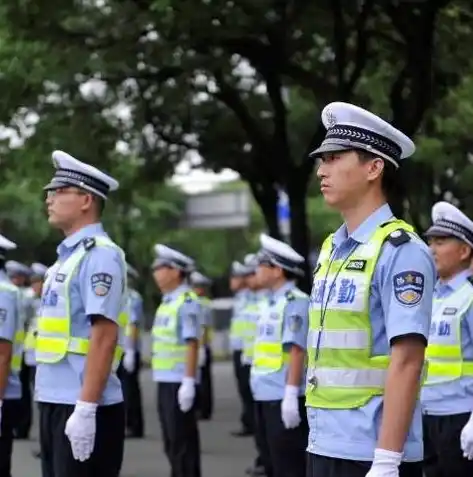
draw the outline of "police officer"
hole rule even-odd
[[[321,182],[321,191],[327,204],[340,212],[344,221],[343,225],[323,243],[315,272],[311,299],[306,400],[310,431],[307,477],[327,475],[334,477],[354,477],[421,476],[423,451],[421,411],[418,396],[430,323],[435,270],[428,248],[414,233],[410,225],[394,218],[386,198],[401,160],[414,154],[414,143],[400,131],[368,111],[347,103],[336,102],[324,107],[321,120],[328,131],[323,142],[312,154],[321,159],[316,173]]]
[[[454,206],[446,202],[439,202],[433,206],[432,213],[433,224],[426,233],[434,258],[439,278],[435,286],[432,322],[426,355],[429,361],[428,377],[421,394],[424,428],[424,471],[426,477],[460,477],[473,474],[473,361],[473,277],[470,268],[473,245],[473,221]]]
[[[196,392],[198,360],[198,349],[201,332],[200,322],[201,310],[198,297],[188,286],[188,277],[194,268],[194,261],[180,252],[164,245],[159,244],[155,246],[156,259],[153,264],[153,275],[156,283],[163,295],[161,303],[157,309],[153,328],[153,354],[152,358],[153,378],[157,385],[157,406],[164,439],[164,449],[170,463],[173,477],[200,477],[201,471],[199,434],[196,413]]]
[[[125,331],[125,353],[122,361],[123,369],[121,374],[126,408],[126,436],[132,438],[142,438],[144,435],[144,428],[141,391],[139,376],[141,368],[141,343],[140,330],[143,324],[143,300],[140,294],[133,286],[134,282],[139,276],[138,272],[129,264],[127,264],[128,290],[128,308],[129,312],[128,321]]]
[[[243,311],[247,303],[250,293],[246,284],[246,277],[252,273],[252,269],[244,265],[237,261],[233,261],[230,278],[230,288],[234,295],[234,303],[231,320],[230,329],[230,345],[232,352],[232,358],[235,378],[242,406],[242,411],[240,419],[241,423],[241,429],[230,433],[236,437],[244,437],[253,435],[254,431],[254,417],[253,400],[249,383],[249,374],[246,373],[242,365],[242,353],[246,328],[253,326],[245,318]]]
[[[246,276],[246,281],[249,291],[249,296],[243,311],[247,325],[245,331],[242,354],[241,356],[242,370],[243,374],[247,375],[249,379],[254,352],[254,344],[257,332],[258,321],[262,310],[268,303],[270,293],[268,289],[262,288],[257,278],[256,269],[257,271],[257,260],[255,254],[247,254],[244,259],[244,265],[248,267],[251,272]],[[254,477],[265,475],[265,469],[263,464],[262,451],[260,447],[260,441],[258,437],[261,435],[257,428],[258,423],[256,419],[254,423],[255,429],[254,435],[256,447],[258,454],[253,465],[246,470],[247,474]]]
[[[33,306],[34,292],[29,286],[29,281],[31,273],[31,269],[26,265],[14,260],[8,260],[5,264],[6,271],[12,283],[17,286],[20,292],[20,319],[25,332],[29,327],[31,321],[34,321],[34,311]],[[17,421],[14,433],[16,439],[28,439],[32,423],[32,398],[31,385],[34,373],[34,367],[28,364],[25,358],[23,358],[21,367],[20,380],[22,388],[21,407],[20,417]]]
[[[251,371],[251,387],[256,404],[256,417],[259,445],[264,468],[268,477],[305,477],[305,452],[308,429],[304,400],[305,363],[308,322],[309,297],[295,286],[295,278],[300,273],[300,265],[304,262],[304,258],[288,245],[265,234],[261,234],[260,239],[261,250],[258,254],[257,279],[260,285],[271,289],[271,297],[267,305],[262,309],[258,322],[258,329],[254,344],[254,353]]]
[[[118,477],[123,459],[125,420],[122,390],[116,371],[123,352],[124,313],[126,302],[126,263],[124,253],[106,234],[100,222],[102,211],[109,193],[119,188],[117,181],[94,167],[84,163],[61,151],[56,151],[51,154],[56,173],[45,189],[47,193],[46,203],[50,225],[61,230],[65,236],[58,248],[58,260],[49,270],[45,281],[37,332],[35,396],[39,403],[41,456],[43,477]]]
[[[37,326],[37,320],[40,310],[42,290],[45,277],[48,267],[42,263],[36,262],[30,266],[31,273],[30,277],[31,289],[33,292],[33,302],[32,300],[33,315],[27,324],[26,333],[24,344],[24,364],[31,369],[31,374],[30,378],[34,383],[34,378],[36,362],[35,357]],[[32,455],[36,458],[40,458],[40,450],[34,450]]]
[[[24,332],[20,317],[20,290],[12,284],[5,271],[5,253],[16,248],[15,244],[0,234],[0,432],[0,476],[5,477],[11,477],[11,460],[13,445],[13,432],[16,422],[21,416],[21,386],[19,376],[21,366]]]
[[[193,290],[200,299],[201,309],[201,316],[202,336],[199,349],[199,362],[200,374],[199,397],[199,418],[203,420],[210,420],[213,412],[213,391],[212,368],[213,357],[212,352],[213,318],[210,298],[208,297],[211,280],[200,272],[195,271],[190,274],[190,280]]]

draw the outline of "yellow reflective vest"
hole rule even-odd
[[[386,373],[390,360],[389,356],[373,356],[371,351],[372,331],[369,313],[370,289],[374,271],[383,245],[387,239],[405,235],[413,232],[413,227],[400,220],[393,220],[378,227],[367,243],[358,246],[348,259],[339,259],[331,261],[333,235],[329,236],[323,244],[315,273],[309,314],[308,363],[306,397],[306,405],[310,407],[332,409],[349,409],[361,407],[374,396],[383,394]]]
[[[36,362],[41,363],[56,363],[60,361],[69,353],[87,355],[89,348],[89,338],[71,336],[70,282],[88,251],[88,246],[83,241],[63,263],[56,262],[48,272],[45,283],[45,289],[53,290],[59,298],[54,306],[43,303],[37,324],[36,351]],[[99,236],[93,239],[94,247],[111,247],[119,249],[123,262],[123,269],[126,270],[126,266],[124,254],[118,246],[107,237]],[[113,367],[116,371],[123,352],[122,346],[116,346]],[[119,317],[119,325],[123,330],[126,325],[126,313],[121,313]],[[63,277],[62,281],[55,280],[59,271]]]

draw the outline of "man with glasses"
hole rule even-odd
[[[123,455],[125,420],[122,389],[116,372],[122,352],[124,324],[120,322],[126,305],[126,264],[123,251],[107,236],[100,221],[105,202],[109,193],[119,188],[117,181],[94,167],[84,163],[61,151],[54,151],[52,158],[56,172],[49,184],[45,187],[48,218],[50,225],[62,231],[65,237],[58,247],[58,259],[48,272],[43,291],[41,309],[38,319],[36,350],[37,369],[35,387],[36,399],[39,403],[41,455],[43,477],[119,477]]]

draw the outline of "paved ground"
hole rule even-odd
[[[233,380],[233,375],[230,363],[224,362],[214,364],[214,377],[216,400],[216,408],[213,421],[200,423],[202,450],[203,477],[243,477],[245,468],[251,463],[254,456],[254,446],[252,438],[233,438],[228,433],[238,427],[238,419],[240,411]],[[151,382],[149,371],[143,371],[142,376],[142,385],[145,410],[147,438],[145,440],[127,441],[125,458],[122,477],[169,477],[169,467],[163,452],[155,406],[154,386]],[[37,443],[34,438],[31,442],[15,442],[13,465],[13,477],[41,477],[39,462],[32,457],[31,451],[37,447]],[[36,437],[36,431],[32,434]]]

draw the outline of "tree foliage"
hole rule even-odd
[[[162,185],[188,150],[199,151],[203,166],[218,171],[228,167],[238,172],[250,188],[272,236],[279,236],[276,210],[278,188],[288,192],[291,208],[291,242],[305,256],[310,246],[335,225],[334,216],[321,208],[321,199],[311,199],[313,163],[307,154],[321,141],[325,132],[319,121],[320,110],[327,102],[339,100],[357,103],[384,116],[409,135],[417,135],[418,155],[401,168],[393,206],[398,215],[408,215],[418,228],[426,227],[432,202],[448,195],[465,207],[473,207],[468,186],[473,171],[468,160],[472,102],[471,55],[473,5],[465,0],[396,1],[288,0],[238,0],[105,0],[101,2],[66,0],[52,4],[42,0],[6,1],[0,6],[0,57],[1,77],[0,121],[20,132],[34,122],[34,132],[19,150],[2,144],[4,182],[9,184],[0,195],[4,203],[15,203],[1,219],[4,224],[13,222],[28,201],[33,220],[40,222],[41,206],[35,195],[48,172],[47,157],[54,148],[62,148],[120,175],[124,186],[111,211],[110,226],[136,259],[144,262],[151,242],[161,235],[182,245],[188,234],[176,227],[180,201]],[[215,234],[214,249],[229,257],[238,247],[239,236],[252,243],[251,231],[231,232],[197,232],[189,248],[204,259],[213,272],[221,269],[212,260],[212,250],[199,244]],[[38,222],[44,241],[50,233]],[[316,207],[319,219],[312,219]]]

